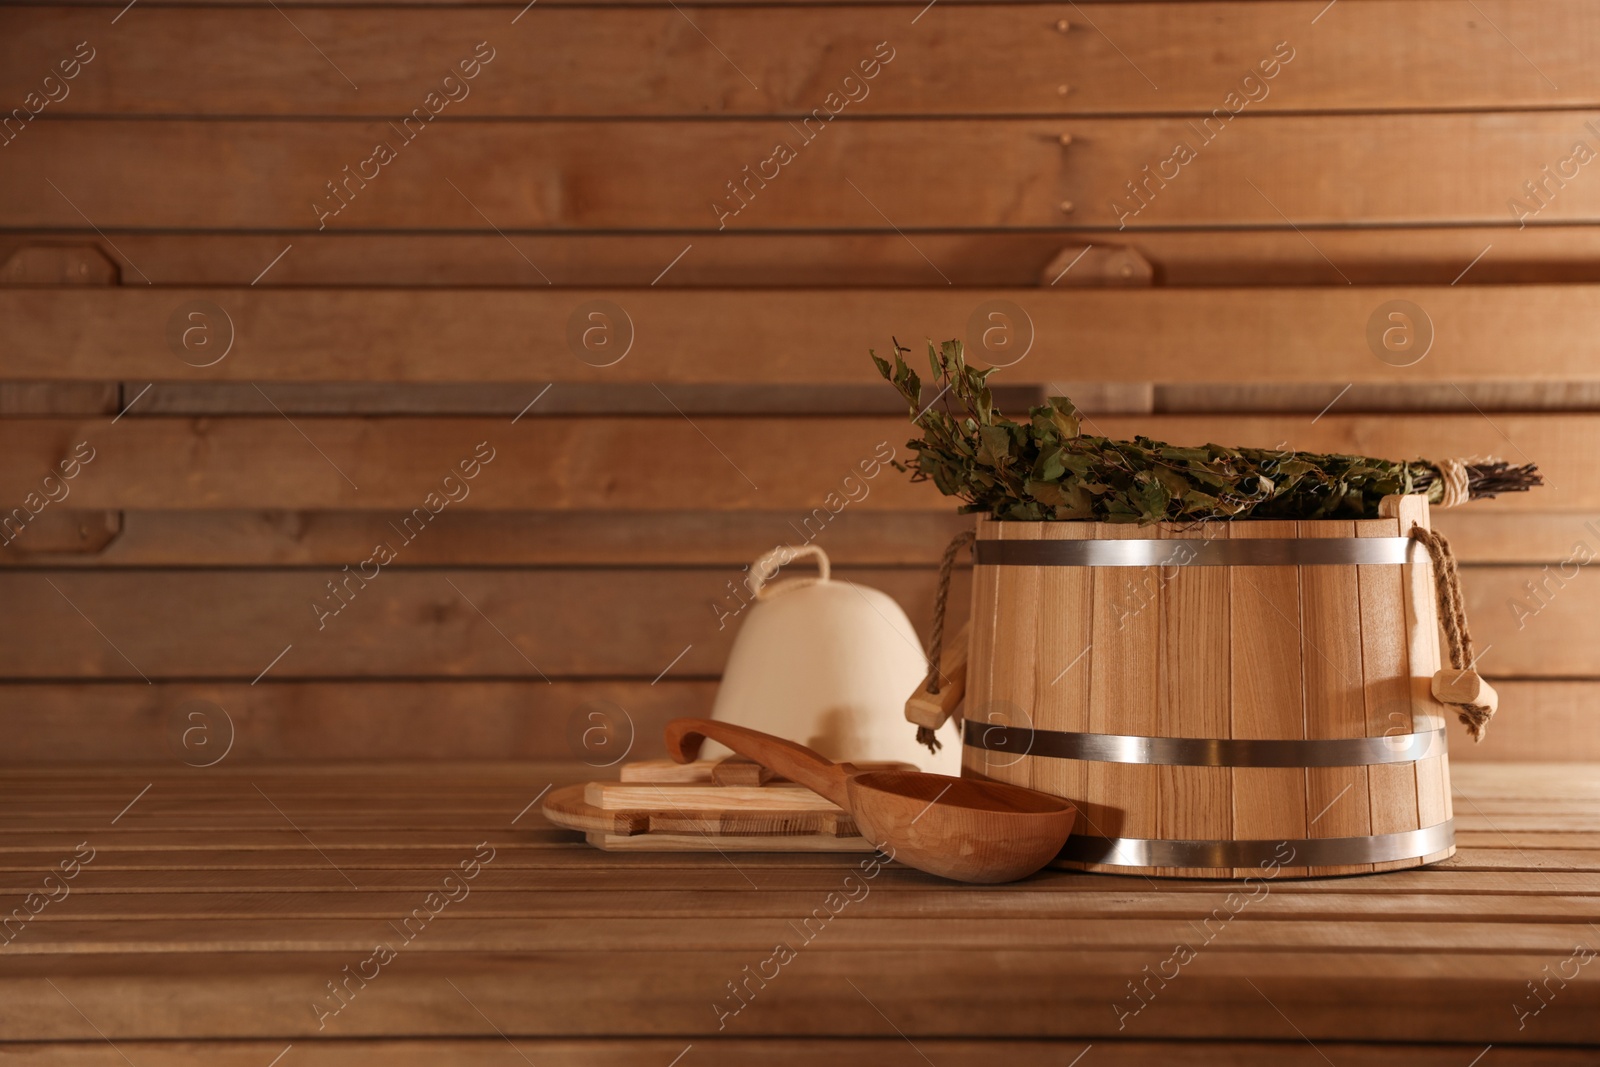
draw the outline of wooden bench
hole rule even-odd
[[[1084,1062],[1212,1064],[1562,1064],[1592,1063],[1600,998],[1594,919],[1600,911],[1600,778],[1593,765],[1472,765],[1456,768],[1459,855],[1437,867],[1375,876],[1240,884],[1049,872],[1010,887],[963,887],[855,854],[604,854],[542,821],[535,802],[549,787],[576,779],[572,763],[370,764],[287,768],[19,770],[4,778],[4,894],[8,909],[31,892],[53,896],[33,916],[8,919],[0,979],[0,1052],[28,1063],[168,1065],[565,1062],[596,1065],[842,1062],[1058,1064]]]

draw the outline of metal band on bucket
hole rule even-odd
[[[1245,840],[1223,841],[1086,837],[1073,834],[1057,859],[1111,866],[1146,867],[1237,868],[1259,866],[1270,861],[1286,867],[1314,867],[1355,865],[1421,858],[1450,849],[1455,844],[1453,819],[1417,830],[1375,836],[1292,840]],[[1286,847],[1293,850],[1287,859],[1282,852]]]
[[[1337,767],[1405,763],[1446,755],[1445,728],[1412,733],[1364,738],[1320,739],[1222,739],[1065,732],[978,722],[968,718],[962,727],[965,745],[1014,757],[1037,756],[1108,763],[1220,767]]]
[[[976,565],[1139,567],[1194,566],[1400,565],[1409,562],[1411,539],[1404,537],[1376,537],[1372,538],[1304,538],[1236,540],[1214,539],[1046,540],[977,540],[973,547]]]

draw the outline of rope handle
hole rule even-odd
[[[807,545],[797,548],[790,545],[781,545],[764,554],[751,565],[747,586],[758,600],[763,600],[790,590],[829,581],[831,573],[830,562],[826,554],[818,545]],[[767,583],[775,577],[781,568],[804,556],[811,556],[816,559],[818,571],[817,577],[789,578],[768,588]]]
[[[1458,709],[1458,717],[1467,727],[1474,741],[1481,742],[1498,705],[1497,693],[1476,673],[1476,654],[1467,618],[1457,562],[1448,540],[1445,536],[1414,522],[1408,536],[1426,549],[1433,564],[1435,595],[1449,653],[1451,669],[1438,672],[1431,683],[1435,698]]]
[[[932,628],[927,653],[929,667],[922,686],[907,700],[906,711],[907,719],[917,724],[917,741],[936,754],[942,746],[935,732],[952,714],[964,692],[965,678],[965,660],[963,655],[959,677],[948,677],[942,669],[944,634],[950,582],[955,561],[962,549],[970,547],[976,541],[976,531],[969,530],[956,534],[946,547],[940,565]],[[960,636],[964,640],[967,631],[963,628]]]
[[[940,665],[949,588],[955,559],[961,550],[972,545],[976,539],[976,531],[965,531],[955,535],[946,547],[941,561],[935,605],[934,621],[928,648],[929,670],[924,683],[924,690],[931,695],[936,695],[940,692],[941,676]]]

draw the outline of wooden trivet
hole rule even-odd
[[[619,782],[592,782],[553,790],[542,804],[543,815],[556,825],[584,831],[590,844],[605,851],[773,851],[871,852],[873,847],[860,835],[850,814],[808,789],[775,776],[758,765],[740,758],[679,764],[665,760],[636,762],[623,765]],[[862,769],[915,769],[904,763],[858,763]]]

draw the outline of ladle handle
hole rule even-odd
[[[679,718],[668,723],[665,729],[665,743],[668,752],[676,762],[687,763],[696,758],[703,740],[710,739],[815,792],[843,808],[848,809],[846,784],[850,776],[846,765],[833,763],[809,748],[781,738],[732,724],[705,719]]]

